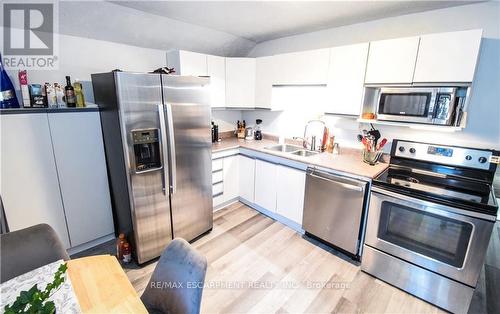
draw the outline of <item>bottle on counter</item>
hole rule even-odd
[[[55,89],[53,85],[47,82],[46,82],[44,88],[45,86],[45,91],[47,98],[47,103],[49,108],[57,108],[57,101]]]
[[[131,262],[132,258],[131,252],[131,248],[129,243],[124,243],[123,248],[123,255],[122,260],[124,263],[128,263]]]
[[[20,83],[21,94],[23,105],[23,107],[31,107],[31,102],[29,89],[28,82],[27,72],[28,71],[24,70],[18,72],[19,83]]]
[[[66,84],[64,93],[67,107],[76,107],[76,101],[75,92],[73,87],[71,84],[70,76],[66,76]]]
[[[13,84],[6,72],[3,66],[2,62],[1,53],[0,55],[0,108],[20,108],[19,103],[16,96]]]
[[[54,83],[54,88],[55,92],[56,102],[57,107],[62,108],[66,107],[66,104],[64,98],[64,92],[61,85],[58,83]]]
[[[46,86],[47,83],[46,83],[42,85],[41,86],[41,90],[43,101],[44,107],[48,107],[48,98]]]
[[[85,101],[83,91],[83,87],[81,83],[77,79],[74,84],[74,89],[76,100],[76,107],[85,107]]]
[[[215,141],[215,125],[213,121],[211,123],[211,138],[213,144]]]
[[[215,124],[214,127],[214,142],[218,142],[219,140],[219,129],[218,125]]]
[[[116,243],[116,258],[117,256],[118,260],[122,260],[123,258],[124,244],[127,243],[124,233],[120,233]]]

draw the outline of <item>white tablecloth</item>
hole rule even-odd
[[[48,283],[52,282],[55,274],[63,261],[62,259],[24,274],[5,282],[0,285],[1,293],[1,304],[0,313],[4,313],[4,309],[6,305],[12,305],[21,292],[29,290],[33,285],[38,284],[38,289],[43,291]],[[81,313],[77,298],[73,290],[69,276],[66,271],[65,276],[65,281],[52,295],[49,299],[54,302],[56,309],[56,313]]]

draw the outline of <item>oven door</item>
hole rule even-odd
[[[426,123],[433,123],[433,119],[436,100],[436,97],[438,90],[437,88],[381,88],[377,104],[377,119],[382,120],[409,122]]]
[[[463,215],[461,210],[402,195],[374,187],[371,194],[365,243],[372,247],[426,269],[466,284],[475,288],[481,268],[493,226],[493,222]]]

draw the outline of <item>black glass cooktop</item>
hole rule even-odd
[[[453,206],[468,210],[490,214],[496,214],[498,208],[492,188],[490,184],[481,181],[435,172],[431,172],[415,168],[395,166],[391,166],[373,180],[374,185],[380,186],[397,192],[413,196],[417,196],[432,201],[438,202],[449,206]]]

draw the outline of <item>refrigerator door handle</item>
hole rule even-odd
[[[169,166],[168,166],[166,161],[168,160],[168,151],[166,150],[167,146],[167,140],[165,120],[164,106],[160,103],[158,106],[158,111],[160,126],[161,150],[163,163],[162,184],[162,189],[164,194],[166,195],[167,194],[166,187],[167,186],[166,181],[168,176],[169,170]]]
[[[170,165],[169,163],[170,183],[170,193],[173,194],[176,192],[176,159],[175,142],[173,122],[172,109],[172,105],[167,103],[165,105],[167,115],[166,116],[167,120],[168,136],[169,159]]]

